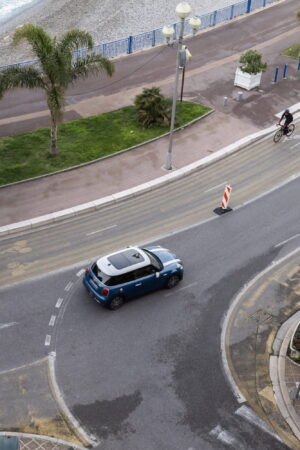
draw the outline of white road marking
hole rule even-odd
[[[210,435],[215,437],[219,440],[223,442],[228,445],[234,446],[234,448],[238,448],[238,441],[234,436],[224,429],[219,425],[218,425],[208,433],[210,434]]]
[[[79,270],[76,274],[77,277],[80,277],[85,271],[85,269],[80,269],[82,270]]]
[[[189,284],[182,287],[176,290],[176,292],[179,291],[181,291],[189,288],[194,286],[198,284],[198,282],[194,282],[194,283]],[[165,294],[164,297],[168,297],[172,295],[174,295],[174,293],[172,292]]]
[[[265,432],[269,434],[274,437],[281,442],[282,442],[279,436],[277,435],[272,431],[271,431],[264,421],[257,416],[250,408],[245,405],[243,405],[235,411],[235,414],[245,418],[245,419]]]
[[[219,188],[219,187],[224,186],[224,187],[229,183],[225,182],[224,183],[220,183],[220,184],[213,187],[205,191],[204,192],[206,193]]]
[[[55,306],[56,308],[60,308],[61,305],[63,301],[63,298],[58,298],[57,302]]]
[[[10,327],[17,324],[17,322],[10,322],[12,323],[0,324],[0,329],[2,329]]]
[[[97,230],[86,234],[86,236],[88,236],[98,233],[111,229],[117,227],[117,224],[113,224],[115,225],[112,225],[108,227]]]
[[[66,285],[64,290],[67,291],[69,291],[73,285],[73,281],[72,283],[71,281]]]
[[[49,322],[49,326],[54,326],[56,318],[56,316],[54,315],[52,315]]]
[[[46,335],[45,344],[45,346],[49,346],[51,342],[51,335]]]
[[[275,248],[279,247],[292,240],[300,236],[300,234],[297,234],[279,243],[274,246]]]

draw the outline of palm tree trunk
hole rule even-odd
[[[51,156],[56,156],[60,153],[58,153],[57,142],[57,122],[55,118],[52,114],[51,117],[51,145],[50,152]]]

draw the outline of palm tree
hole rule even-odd
[[[0,71],[0,99],[7,90],[15,88],[39,88],[44,89],[51,118],[51,145],[50,154],[54,156],[58,155],[57,140],[57,129],[59,121],[63,118],[66,91],[69,85],[79,78],[86,78],[91,74],[98,74],[103,72],[110,76],[114,73],[114,66],[112,62],[101,55],[97,55],[89,52],[85,57],[74,58],[74,51],[81,47],[87,47],[90,51],[94,45],[91,35],[89,33],[76,29],[71,30],[65,33],[60,40],[53,38],[46,32],[41,27],[30,24],[26,24],[16,30],[13,37],[13,45],[17,45],[23,39],[27,40],[36,56],[38,61],[37,65],[25,66],[12,66]]]
[[[136,96],[134,103],[137,109],[138,119],[140,123],[147,128],[153,126],[161,125],[165,123],[169,125],[170,117],[170,99],[165,98],[161,93],[159,87],[154,86],[151,88],[144,88],[142,93]]]

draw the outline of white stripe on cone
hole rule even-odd
[[[228,185],[227,186],[226,184],[225,189],[222,202],[221,205],[222,209],[227,209],[227,207],[229,200],[232,188]]]

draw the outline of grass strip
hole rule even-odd
[[[49,155],[50,141],[50,128],[44,128],[0,139],[0,185],[3,185],[54,172],[110,155],[132,146],[142,143],[150,139],[160,136],[168,131],[169,127],[142,128],[138,123],[134,106],[128,106],[117,110],[99,115],[60,124],[58,132],[58,144],[59,156],[53,157]],[[176,125],[181,126],[207,113],[211,108],[190,102],[177,103]]]
[[[297,59],[300,57],[300,43],[296,43],[286,49],[282,52],[283,54],[292,58]]]

